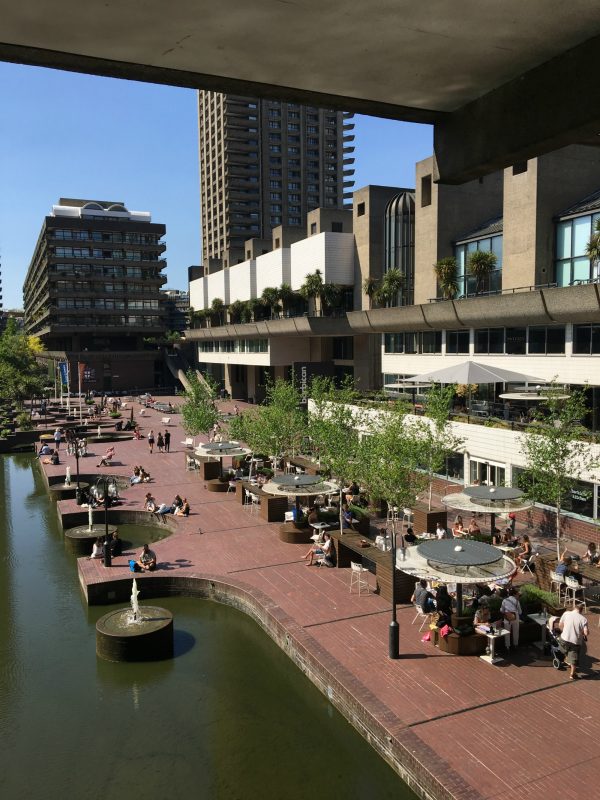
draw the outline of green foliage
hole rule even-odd
[[[201,380],[194,370],[190,370],[186,375],[190,388],[184,392],[185,401],[181,407],[182,425],[185,431],[190,435],[207,434],[218,421],[219,417],[218,410],[216,406],[217,386],[208,375]]]
[[[557,555],[560,556],[560,535],[561,513],[564,499],[582,475],[598,467],[598,460],[594,455],[589,444],[581,440],[582,428],[581,421],[586,413],[585,395],[580,391],[572,391],[569,397],[565,399],[563,390],[553,383],[544,404],[536,413],[537,425],[528,427],[522,438],[522,451],[526,459],[525,472],[521,479],[521,485],[530,500],[554,506],[556,510],[556,537]]]
[[[315,272],[307,275],[304,282],[299,291],[299,293],[304,299],[308,301],[312,300],[315,305],[315,313],[320,315],[321,307],[321,301],[324,289],[324,284],[321,271],[317,269]]]
[[[449,385],[433,384],[426,397],[425,410],[426,419],[420,419],[413,423],[420,441],[423,457],[422,465],[427,475],[428,481],[428,509],[431,511],[434,474],[441,472],[445,465],[446,458],[453,452],[459,451],[463,444],[463,440],[453,434],[449,421],[450,412],[455,392],[455,385]]]
[[[399,294],[405,285],[405,276],[398,268],[394,268],[387,271],[384,275],[380,286],[376,294],[377,302],[391,306],[397,306]]]
[[[26,412],[22,412],[17,415],[15,419],[16,425],[19,429],[24,430],[32,430],[34,426],[31,420],[30,414]]]
[[[434,271],[436,275],[441,293],[444,299],[453,299],[458,292],[459,287],[457,275],[457,263],[455,257],[450,256],[438,260],[434,265]]]
[[[280,295],[279,289],[271,287],[268,287],[263,290],[261,297],[262,304],[269,309],[272,318],[276,318],[282,308],[279,303]]]
[[[490,251],[478,250],[470,253],[467,262],[467,267],[469,272],[476,280],[476,291],[478,292],[482,290],[485,280],[495,268],[497,264],[497,258],[495,254]]]
[[[525,584],[519,587],[520,595],[520,601],[523,608],[538,608],[544,605],[554,608],[561,608],[562,602],[556,594],[543,590],[534,584]]]
[[[2,429],[0,432],[0,437],[3,438],[7,438],[10,434],[11,436],[11,431],[8,429]]]
[[[379,286],[379,282],[376,278],[368,276],[363,280],[362,289],[363,293],[369,298],[369,302],[370,308],[373,301],[378,295]]]
[[[372,433],[364,437],[361,441],[356,468],[360,484],[365,487],[372,500],[380,498],[386,500],[388,505],[400,508],[413,506],[416,498],[426,485],[427,479],[419,469],[425,458],[422,442],[418,432],[413,425],[406,423],[407,406],[396,402],[388,409],[379,413],[372,426]]]
[[[228,308],[231,323],[235,324],[241,321],[243,311],[245,307],[245,302],[237,300],[230,304]]]
[[[586,246],[585,253],[597,271],[600,264],[600,219],[597,219],[595,225],[594,231],[590,238],[590,239]]]
[[[15,402],[20,407],[25,399],[29,399],[35,396],[42,396],[45,383],[45,371],[37,362],[36,355],[39,351],[36,343],[24,333],[20,332],[14,320],[9,319],[5,330],[0,338],[0,390],[1,396]]]
[[[302,438],[306,431],[306,415],[299,409],[300,393],[293,383],[278,379],[273,383],[267,383],[265,404],[254,408],[231,420],[229,430],[231,437],[245,442],[254,452],[285,457],[298,450]]]

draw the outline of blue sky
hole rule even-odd
[[[200,223],[196,93],[190,90],[0,63],[0,104],[3,122],[0,126],[0,164],[2,187],[0,198],[0,254],[5,308],[22,307],[22,284],[43,220],[59,197],[80,197],[122,201],[131,209],[152,211],[154,221],[167,224],[167,286],[186,289],[188,265],[200,263]],[[414,185],[414,163],[432,153],[432,130],[427,126],[413,125],[366,117],[356,117],[355,187],[372,184],[410,186]]]

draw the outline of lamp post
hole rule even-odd
[[[392,617],[389,627],[388,654],[390,659],[400,659],[399,648],[399,625],[397,620],[396,607],[396,587],[395,576],[397,549],[397,539],[395,527],[395,520],[392,518],[391,537],[391,556],[392,560],[391,579],[391,595]],[[404,549],[404,543],[402,540],[402,549]]]
[[[80,507],[82,498],[81,497],[80,479],[79,464],[79,460],[80,456],[79,451],[79,443],[77,437],[75,437],[75,443],[74,454],[76,462],[76,502]]]
[[[109,534],[108,523],[108,509],[111,502],[111,498],[114,497],[118,490],[117,482],[113,476],[102,476],[96,481],[95,488],[95,494],[97,499],[101,490],[102,494],[104,509],[105,532],[104,545],[104,567],[112,567],[111,543]]]

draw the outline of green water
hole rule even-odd
[[[0,587],[2,606],[0,621],[0,795],[3,800],[79,799],[94,800],[202,798],[232,800],[318,798],[414,798],[413,794],[274,644],[249,618],[233,609],[197,599],[173,598],[159,600],[175,614],[175,659],[151,664],[111,664],[95,658],[95,622],[108,608],[86,608],[77,583],[75,559],[66,550],[41,478],[28,456],[0,457]]]

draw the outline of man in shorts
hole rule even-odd
[[[143,547],[142,553],[141,553],[137,563],[139,567],[142,571],[153,571],[156,567],[156,556],[154,552],[149,548],[147,544],[144,544]]]
[[[583,644],[587,639],[589,632],[587,619],[581,614],[584,604],[579,601],[575,603],[573,610],[564,612],[560,620],[559,625],[561,632],[560,640],[561,646],[565,654],[565,659],[570,668],[570,679],[574,680],[578,678],[576,672],[579,660],[580,652]]]

